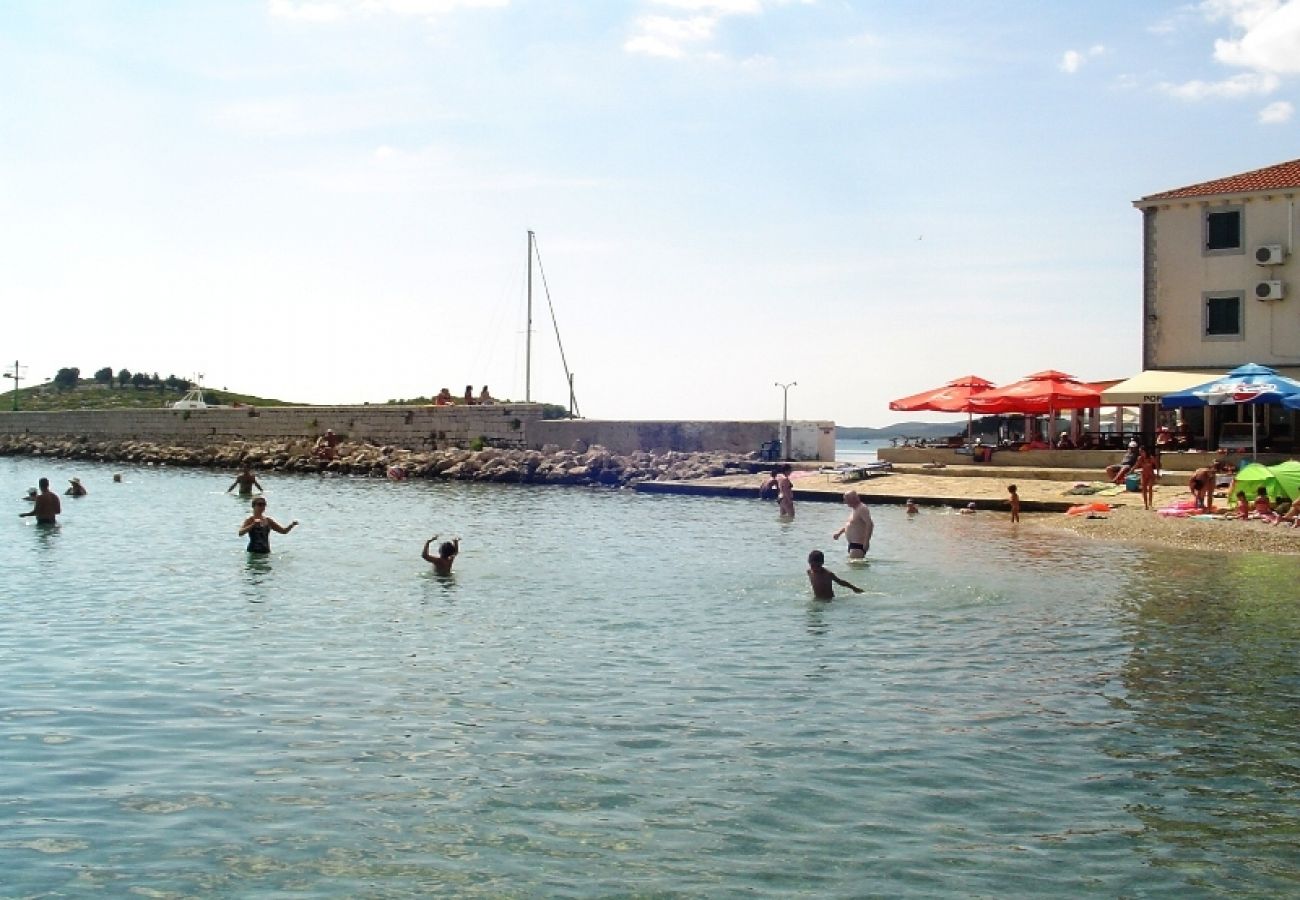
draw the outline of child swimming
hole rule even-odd
[[[833,584],[838,584],[851,589],[856,593],[863,593],[862,589],[840,578],[824,567],[824,553],[819,550],[812,550],[808,557],[809,568],[807,574],[813,590],[814,598],[822,600],[829,600],[834,598]]]
[[[439,575],[451,575],[452,566],[459,551],[459,536],[450,541],[442,543],[439,548],[439,555],[435,557],[430,554],[429,549],[433,542],[439,535],[435,535],[426,541],[422,553],[422,558],[433,565],[435,572]]]

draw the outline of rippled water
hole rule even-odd
[[[267,559],[249,560],[235,531],[246,509],[221,474],[125,468],[126,484],[111,484],[105,467],[0,458],[0,485],[17,513],[35,477],[81,475],[91,495],[66,502],[63,526],[47,531],[11,514],[0,542],[4,609],[0,667],[0,896],[414,896],[1186,896],[1295,894],[1299,889],[1300,608],[1293,560],[1118,550],[1008,523],[1004,518],[879,509],[870,565],[850,568],[829,536],[845,517],[840,506],[801,504],[794,524],[778,523],[772,503],[562,489],[266,476],[271,516],[303,522]],[[803,561],[812,547],[827,549],[832,569],[868,590],[827,604],[809,600]],[[438,579],[418,557],[422,541],[435,531],[465,536],[454,577]]]

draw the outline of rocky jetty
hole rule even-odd
[[[599,446],[562,449],[550,445],[540,451],[492,448],[418,451],[389,446],[344,443],[337,448],[335,459],[319,459],[311,442],[236,442],[214,446],[170,446],[140,441],[96,441],[73,437],[56,439],[27,436],[0,437],[0,455],[26,455],[107,462],[234,469],[246,463],[261,471],[315,472],[354,476],[428,478],[506,483],[625,486],[645,481],[688,480],[752,472],[758,468],[758,454],[696,453],[670,451],[615,454]]]

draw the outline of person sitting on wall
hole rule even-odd
[[[436,396],[434,400],[434,406],[440,406],[453,405],[455,400],[448,388],[443,387]]]
[[[337,454],[337,447],[341,440],[331,429],[327,429],[324,435],[319,438],[314,449],[313,454],[316,458],[326,460],[332,460],[336,458]]]
[[[1136,463],[1138,454],[1138,445],[1136,441],[1130,441],[1128,448],[1120,462],[1106,467],[1105,472],[1108,479],[1112,484],[1122,484]]]
[[[467,385],[465,389],[463,400],[463,404],[467,406],[471,405],[475,405],[476,402],[474,397],[472,385]]]
[[[477,402],[480,405],[492,405],[495,401],[494,399],[490,394],[488,386],[484,385],[479,395]]]

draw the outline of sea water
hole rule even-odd
[[[1295,895],[1299,890],[1300,609],[1292,559],[1150,551],[1092,543],[1000,516],[878,508],[869,563],[850,566],[831,534],[846,517],[842,505],[801,503],[794,522],[781,522],[770,501],[638,495],[628,491],[263,475],[271,516],[300,527],[272,538],[273,555],[252,559],[235,533],[248,508],[218,472],[0,458],[0,488],[11,504],[0,542],[0,896],[677,896],[958,897]],[[44,474],[61,490],[77,474],[91,493],[65,502],[61,525],[51,530],[17,517],[25,490]],[[865,589],[825,603],[811,600],[804,570],[810,549],[825,549],[831,570]],[[419,550],[433,533],[464,538],[452,577],[434,576]]]

